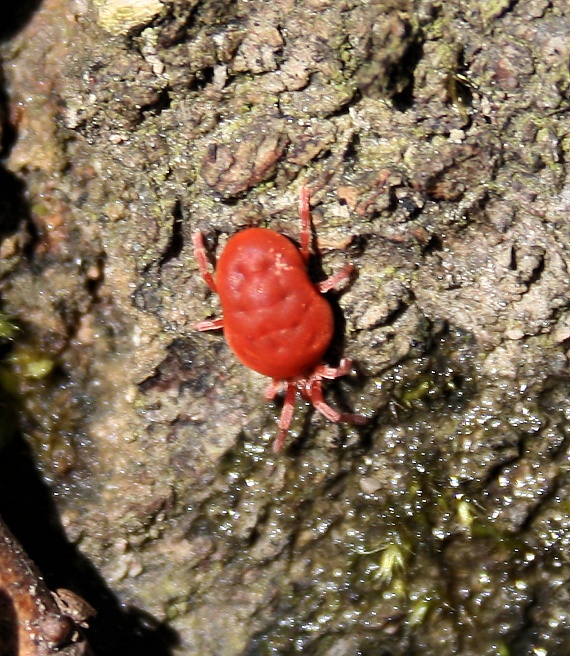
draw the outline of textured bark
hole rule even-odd
[[[4,386],[21,407],[23,433],[54,495],[66,537],[99,577],[92,587],[110,590],[120,602],[153,620],[144,630],[164,640],[151,653],[238,655],[276,653],[361,654],[567,654],[570,647],[568,478],[568,344],[570,339],[569,116],[570,9],[563,0],[492,1],[334,0],[215,1],[45,0],[2,44],[5,96],[1,264],[2,308],[21,327],[4,368]],[[330,383],[326,395],[333,405],[371,417],[367,429],[338,426],[299,406],[285,453],[275,456],[270,447],[279,410],[262,399],[267,380],[239,366],[220,337],[192,332],[191,323],[217,313],[216,299],[206,294],[192,253],[191,234],[198,229],[220,244],[242,227],[259,224],[297,237],[297,200],[300,184],[309,184],[323,270],[328,273],[354,261],[360,275],[334,302],[340,333],[329,363],[344,353],[358,362],[358,376]],[[92,643],[111,654],[113,627],[101,615]]]

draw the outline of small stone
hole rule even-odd
[[[115,36],[128,34],[131,30],[142,27],[147,24],[164,9],[164,5],[158,0],[93,0],[98,12],[98,22],[101,27]]]
[[[449,140],[453,143],[462,143],[465,139],[465,135],[466,137],[464,130],[458,129],[452,129],[449,134]]]
[[[505,336],[509,339],[515,340],[519,340],[523,338],[525,334],[523,330],[519,328],[514,328],[507,331],[506,330]]]
[[[360,479],[360,487],[362,491],[366,494],[372,494],[378,491],[381,487],[381,483],[379,479],[371,476],[365,476]]]

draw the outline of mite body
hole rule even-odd
[[[323,357],[330,345],[334,332],[334,319],[331,307],[323,294],[348,278],[352,269],[351,264],[337,274],[319,283],[312,282],[307,273],[310,237],[310,216],[308,190],[302,186],[299,205],[301,222],[300,249],[283,235],[264,228],[249,228],[238,233],[230,239],[218,261],[215,276],[208,270],[206,254],[202,235],[198,231],[193,237],[195,253],[203,278],[212,291],[219,293],[224,317],[195,323],[195,328],[202,331],[222,328],[229,346],[243,364],[272,379],[265,396],[271,401],[282,387],[286,393],[273,451],[281,450],[292,418],[297,392],[313,404],[315,408],[332,421],[362,424],[367,421],[364,416],[339,412],[324,402],[321,379],[332,379],[347,374],[352,366],[350,360],[343,358],[337,368],[322,364]]]

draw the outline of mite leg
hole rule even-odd
[[[283,381],[280,379],[272,379],[266,390],[264,394],[265,399],[269,401],[273,400],[279,391]]]
[[[304,259],[308,260],[310,252],[311,226],[311,216],[309,202],[309,192],[307,186],[302,186],[300,190],[299,203],[299,213],[301,221],[300,239],[301,253]],[[332,289],[336,289],[349,279],[354,269],[354,265],[348,263],[342,270],[335,274],[316,284],[317,287],[322,294]]]
[[[279,429],[273,444],[273,450],[276,454],[281,450],[284,444],[286,436],[292,420],[295,405],[296,389],[295,383],[288,382],[285,396],[279,423]]]
[[[216,283],[212,274],[208,269],[208,265],[205,246],[204,244],[203,235],[199,232],[195,232],[192,237],[194,248],[194,252],[202,277],[212,292],[216,293],[217,291]],[[210,328],[205,328],[202,330],[206,330]]]
[[[324,280],[315,284],[321,293],[325,293],[333,289],[338,289],[345,281],[349,279],[355,268],[353,264],[347,264],[338,272],[328,277]]]
[[[194,329],[200,331],[207,331],[212,330],[223,329],[224,323],[224,317],[220,317],[212,320],[204,320],[196,322],[192,325]]]
[[[310,252],[311,224],[311,217],[309,203],[309,192],[307,187],[303,185],[300,190],[299,201],[299,213],[301,222],[300,237],[301,253],[304,259],[308,260]]]
[[[346,423],[362,425],[367,423],[368,418],[362,415],[340,412],[330,406],[324,401],[321,382],[320,380],[315,380],[308,391],[308,397],[315,408],[329,420],[336,423]]]
[[[342,358],[339,363],[339,367],[332,367],[325,365],[320,365],[315,368],[313,375],[316,378],[334,379],[348,374],[352,367],[352,361],[348,358]]]

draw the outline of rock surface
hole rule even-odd
[[[120,12],[132,1],[47,0],[14,19],[0,49],[4,77],[0,287],[3,310],[21,329],[3,369],[23,412],[23,433],[57,504],[54,513],[99,589],[99,623],[90,637],[95,653],[117,653],[112,618],[129,623],[127,613],[106,611],[109,594],[137,614],[155,654],[239,656],[282,653],[428,655],[567,654],[570,647],[568,468],[570,389],[567,373],[570,334],[568,116],[570,10],[562,0],[515,2],[314,0],[148,1],[137,18]],[[261,225],[298,237],[297,198],[300,184],[310,185],[323,271],[332,272],[352,260],[360,275],[334,302],[342,318],[344,352],[358,364],[358,376],[329,385],[330,402],[372,417],[366,430],[332,425],[300,405],[286,451],[275,457],[270,448],[279,408],[263,402],[266,380],[238,365],[220,336],[195,333],[191,323],[219,311],[203,285],[192,252],[191,233],[199,228],[221,247],[227,237],[244,226]],[[2,480],[3,507],[10,513],[7,473]],[[119,653],[130,653],[128,631]]]

